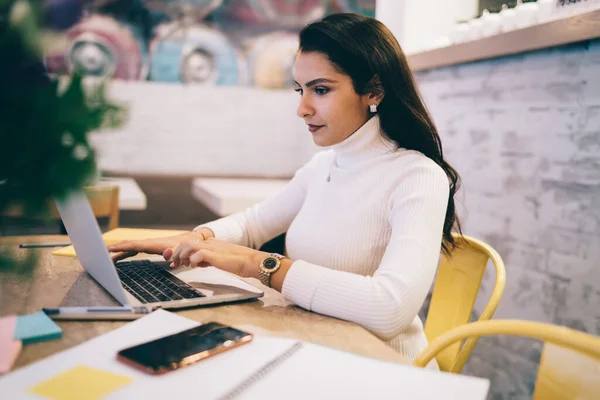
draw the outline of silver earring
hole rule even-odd
[[[377,105],[375,104],[370,104],[370,112],[372,113],[376,113],[377,111]]]

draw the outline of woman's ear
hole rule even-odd
[[[384,91],[383,86],[380,79],[378,75],[374,75],[369,82],[367,86],[365,91],[368,95],[369,104],[374,104],[379,105],[381,102],[385,94]]]

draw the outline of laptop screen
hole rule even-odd
[[[100,228],[85,193],[79,191],[71,193],[64,200],[54,199],[64,225],[81,264],[86,271],[118,301],[123,305],[129,304],[118,275],[102,236]]]

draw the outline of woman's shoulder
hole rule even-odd
[[[398,201],[402,202],[405,196],[410,196],[417,192],[430,198],[435,199],[445,203],[449,192],[449,180],[443,168],[430,158],[420,152],[412,150],[399,149],[392,162],[394,163],[392,170],[396,171],[388,187],[390,196],[388,206],[389,208]]]
[[[436,163],[436,162],[419,151],[400,148],[393,153],[391,162],[398,166],[400,171],[423,171],[433,175],[446,176],[446,175],[442,167]]]
[[[395,171],[390,181],[392,191],[396,189],[401,190],[400,187],[410,186],[437,187],[442,191],[446,191],[449,186],[448,176],[442,167],[433,160],[422,153],[418,151],[400,148],[396,151],[391,160],[392,165],[388,165],[388,171]]]

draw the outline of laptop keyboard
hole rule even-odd
[[[131,260],[133,261],[118,262],[116,266],[117,271],[124,288],[138,300],[143,303],[165,302],[164,301],[198,298],[205,296],[194,290],[194,288],[165,270],[160,266],[148,260]]]

